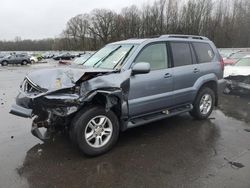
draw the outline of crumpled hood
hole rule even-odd
[[[248,66],[228,66],[226,67],[225,68],[224,73],[224,77],[233,76],[249,76],[250,74],[250,67]]]
[[[27,77],[31,82],[43,89],[45,89],[49,91],[53,91],[61,89],[70,88],[74,86],[75,86],[76,82],[86,73],[105,73],[114,71],[115,70],[99,69],[95,69],[65,68],[57,68],[53,69],[45,69],[34,71],[28,74]]]

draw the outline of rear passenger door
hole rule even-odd
[[[21,63],[22,59],[22,57],[23,57],[25,56],[21,54],[17,54],[16,57],[16,63]]]
[[[173,41],[175,42],[170,42],[170,47],[172,54],[173,79],[174,85],[173,89],[174,91],[174,97],[175,105],[183,104],[186,103],[190,103],[192,102],[194,97],[195,97],[195,91],[194,87],[193,87],[196,81],[200,76],[201,75],[200,70],[197,64],[195,54],[193,49],[190,43],[188,42],[179,42]]]
[[[133,63],[145,62],[149,62],[151,69],[149,73],[145,74],[132,75],[130,79],[130,83],[129,100],[128,99],[129,107],[129,115],[133,117],[133,116],[137,116],[161,110],[173,104],[173,98],[172,94],[173,88],[173,84],[172,69],[168,69],[169,61],[169,57],[167,52],[166,43],[164,42],[160,42],[158,43],[154,43],[150,44],[143,48],[135,59]]]
[[[221,69],[220,65],[219,60],[216,56],[215,53],[209,43],[201,42],[192,42],[193,50],[194,48],[197,57],[198,63],[198,68],[200,69],[201,75],[205,75],[213,73],[217,75],[217,77],[221,78]]]

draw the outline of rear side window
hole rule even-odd
[[[164,43],[155,43],[157,44],[152,44],[144,48],[137,57],[135,61],[135,63],[142,62],[146,62],[150,63],[150,66],[151,70],[156,70],[163,69],[167,68],[167,55],[166,44]]]
[[[196,52],[198,58],[198,62],[201,63],[211,62],[212,61],[214,57],[214,53],[210,45],[206,43],[201,43],[195,42],[197,43],[193,43],[194,48]]]
[[[181,66],[190,65],[192,64],[192,59],[190,47],[188,43],[180,42],[171,42],[172,55],[173,55],[174,66],[177,67]]]

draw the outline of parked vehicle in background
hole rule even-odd
[[[60,60],[57,62],[61,65],[71,65],[72,63],[72,61],[70,60]]]
[[[38,58],[34,56],[31,56],[30,59],[31,63],[33,64],[38,62]]]
[[[219,50],[221,57],[222,55],[223,60],[226,60],[227,59],[233,54],[240,52],[240,50],[228,49],[221,49]]]
[[[44,58],[43,57],[41,53],[32,53],[31,56],[37,58],[38,61],[40,61]]]
[[[244,51],[242,50],[244,49],[238,50],[240,49],[220,49],[219,51],[222,57],[223,57],[224,63],[225,66],[230,65],[231,65],[235,64],[238,60],[247,55],[250,55],[250,52]]]
[[[74,64],[82,65],[86,60],[92,56],[92,53],[86,53],[82,55],[78,58],[77,58],[73,61],[73,65]]]
[[[93,54],[89,53],[85,53],[84,55],[81,55],[81,57],[77,57],[73,60],[75,61],[65,60],[60,60],[58,63],[62,65],[72,65],[70,64],[77,65],[81,65]]]
[[[44,59],[49,59],[54,57],[54,54],[51,52],[47,52],[42,55]]]
[[[245,52],[241,51],[236,53],[235,53],[229,56],[228,59],[231,59],[236,61],[241,60],[239,59],[246,57],[244,56],[250,55],[250,52]]]
[[[70,60],[74,58],[75,56],[70,53],[62,53],[64,54],[60,54],[52,58],[55,60]]]
[[[30,56],[23,54],[15,54],[6,56],[5,57],[0,59],[0,62],[2,66],[7,66],[9,64],[17,64],[26,65],[31,63],[30,58]]]
[[[82,53],[78,52],[71,52],[71,55],[74,57],[80,57]]]
[[[225,68],[224,77],[227,82],[226,83],[226,87],[224,91],[224,93],[238,92],[245,93],[250,93],[250,55],[248,56],[246,56],[238,61],[232,66],[228,66]]]
[[[37,70],[27,75],[20,87],[20,92],[16,99],[16,104],[12,106],[10,113],[23,117],[34,117],[32,128],[33,135],[43,140],[47,139],[51,133],[63,129],[70,130],[70,138],[80,149],[85,154],[93,156],[102,154],[111,149],[117,141],[120,131],[183,113],[188,112],[195,118],[200,120],[208,118],[218,101],[218,93],[223,83],[223,73],[224,65],[220,55],[212,41],[205,37],[184,35],[163,35],[157,38],[145,39],[134,39],[116,42],[107,45],[93,55],[78,68],[62,68]],[[48,129],[44,137],[38,129],[43,127]]]
[[[90,53],[88,52],[84,54],[79,57],[77,57],[73,60],[75,61],[67,60],[59,60],[59,61],[58,63],[62,65],[73,65],[71,64],[76,65],[81,65],[94,53]]]

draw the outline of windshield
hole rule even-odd
[[[101,49],[93,55],[83,64],[84,66],[108,69],[113,69],[118,68],[119,65],[121,65],[129,54],[132,49],[133,49],[134,45],[128,44],[124,45],[108,45]]]
[[[250,58],[244,58],[240,60],[234,65],[237,66],[250,66]]]

